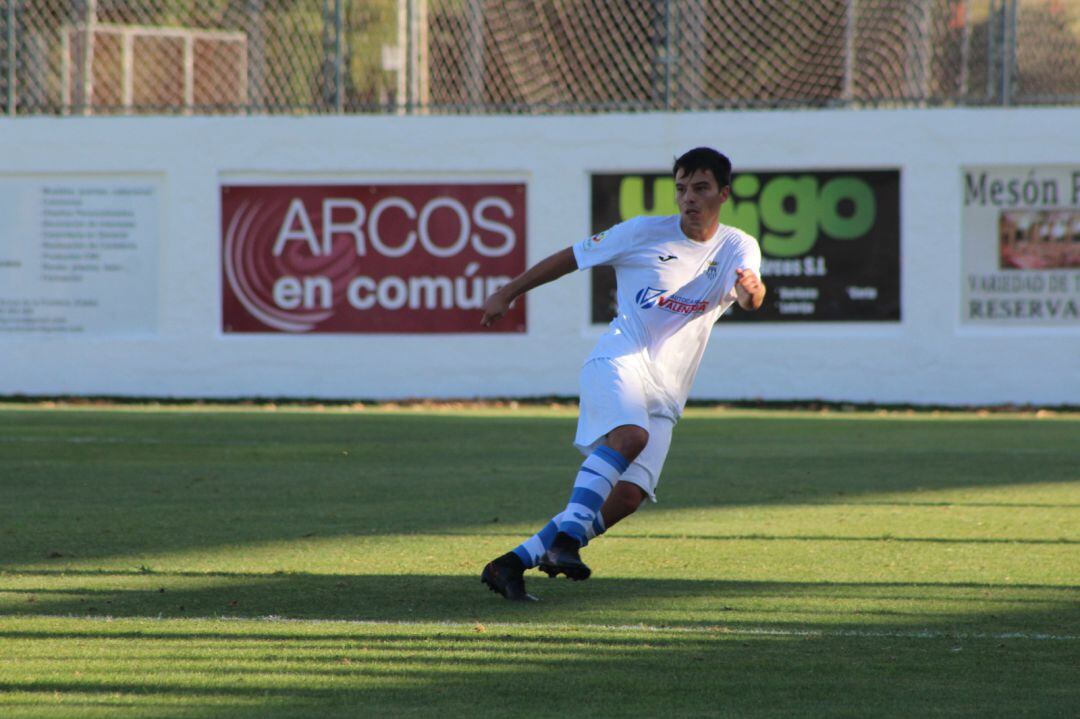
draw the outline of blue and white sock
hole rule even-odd
[[[557,533],[561,531],[573,536],[584,547],[590,540],[606,531],[600,509],[620,476],[630,465],[618,451],[602,445],[585,459],[576,478],[570,499],[566,509],[551,520],[537,533],[513,550],[526,568],[534,567],[550,547]]]
[[[537,566],[540,560],[550,547],[558,531],[558,524],[562,517],[562,512],[546,524],[544,528],[517,547],[513,551],[522,562],[526,569]],[[606,531],[601,513],[597,512],[591,525],[589,526],[583,546],[592,539],[602,534]]]
[[[583,547],[588,542],[590,531],[595,536],[594,524],[600,516],[600,509],[612,490],[619,477],[629,466],[629,462],[617,451],[605,446],[600,446],[585,459],[576,478],[568,505],[557,521],[558,530],[575,538]]]
[[[513,550],[523,564],[526,569],[537,566],[542,556],[546,553],[558,531],[557,524],[558,516],[550,521],[538,532]]]

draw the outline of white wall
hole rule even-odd
[[[336,181],[450,177],[526,177],[528,184],[528,255],[530,263],[589,234],[589,172],[606,171],[663,171],[680,151],[701,144],[720,147],[739,165],[756,169],[901,168],[902,322],[887,324],[827,324],[717,325],[692,397],[729,399],[760,398],[935,403],[1080,403],[1080,324],[1060,329],[972,328],[960,325],[960,215],[963,201],[960,168],[966,165],[1080,164],[1080,109],[769,112],[534,118],[342,117],[320,118],[57,118],[0,120],[0,176],[25,173],[146,174],[160,177],[163,189],[158,334],[151,337],[0,335],[0,394],[90,394],[192,397],[276,396],[350,398],[576,395],[576,370],[600,332],[588,323],[588,275],[582,272],[531,294],[527,335],[417,335],[225,336],[220,333],[219,184],[222,174]]]

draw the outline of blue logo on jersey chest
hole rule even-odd
[[[646,309],[653,308],[666,290],[662,289],[658,289],[651,287],[646,287],[636,293],[636,300],[640,307]]]

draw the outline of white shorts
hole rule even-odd
[[[644,428],[650,434],[647,445],[619,480],[636,484],[655,502],[655,490],[669,449],[675,421],[664,404],[648,392],[646,383],[634,361],[625,358],[591,359],[583,367],[580,374],[580,415],[574,444],[586,457],[600,445],[611,430],[623,425],[632,425]]]

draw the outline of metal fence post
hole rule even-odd
[[[250,48],[247,81],[249,86],[248,99],[248,110],[263,108],[265,101],[265,39],[263,23],[264,0],[248,0],[248,24],[247,28]]]
[[[17,80],[16,63],[17,59],[16,48],[16,23],[17,19],[16,6],[17,0],[8,0],[6,21],[7,29],[7,113],[13,117],[17,114]]]
[[[85,0],[85,20],[82,53],[82,78],[80,84],[80,110],[82,114],[90,114],[92,110],[93,98],[93,70],[95,35],[96,31],[95,27],[97,16],[97,0]]]
[[[960,6],[962,26],[962,34],[960,56],[960,68],[958,80],[958,103],[967,104],[969,89],[969,70],[971,51],[971,27],[970,14],[965,4]]]
[[[465,57],[466,70],[465,74],[466,94],[466,103],[471,113],[480,110],[484,103],[484,23],[483,0],[467,0],[466,13],[466,39],[467,45]]]
[[[407,83],[407,115],[427,111],[428,93],[427,46],[427,0],[407,0],[407,51],[406,55]]]
[[[649,39],[652,56],[652,74],[650,78],[649,99],[651,109],[665,110],[669,107],[670,95],[670,46],[669,42],[670,0],[651,0],[650,5],[652,12]]]
[[[395,49],[397,58],[396,67],[396,78],[394,102],[394,110],[397,115],[406,114],[408,80],[407,76],[408,70],[408,0],[397,0],[397,41]]]
[[[1003,17],[1003,35],[1001,85],[1001,104],[1008,107],[1012,101],[1012,84],[1016,54],[1016,50],[1018,10],[1018,0],[1004,0]]]
[[[406,0],[405,63],[405,75],[406,79],[405,90],[405,113],[410,115],[415,113],[414,79],[416,74],[416,60],[414,46],[416,39],[414,30],[416,10],[416,0]]]
[[[341,43],[339,18],[340,0],[322,0],[321,7],[322,31],[322,53],[320,67],[320,84],[317,111],[341,113],[339,109],[341,86]]]
[[[997,67],[996,52],[998,31],[1000,27],[1000,0],[991,0],[988,13],[987,24],[986,95],[986,102],[991,101],[996,95],[997,87],[999,83],[996,71]]]
[[[932,50],[931,24],[930,19],[932,11],[928,0],[921,0],[910,5],[908,18],[913,36],[907,62],[908,78],[907,101],[926,102],[929,96]]]
[[[339,115],[344,113],[346,88],[345,77],[344,17],[344,0],[335,0],[335,101],[336,111]]]
[[[933,59],[935,40],[933,32],[933,8],[934,4],[932,0],[924,0],[921,4],[921,14],[919,24],[919,30],[921,45],[919,98],[921,102],[926,102],[930,99],[933,76]]]
[[[675,51],[675,44],[672,37],[675,30],[675,12],[672,8],[672,0],[664,0],[664,41],[663,45],[664,59],[664,110],[672,110],[672,74],[674,70],[675,59],[672,55]]]
[[[847,0],[846,22],[845,29],[845,54],[842,98],[845,104],[850,104],[854,96],[854,77],[856,57],[856,46],[855,41],[857,25],[858,0]]]

